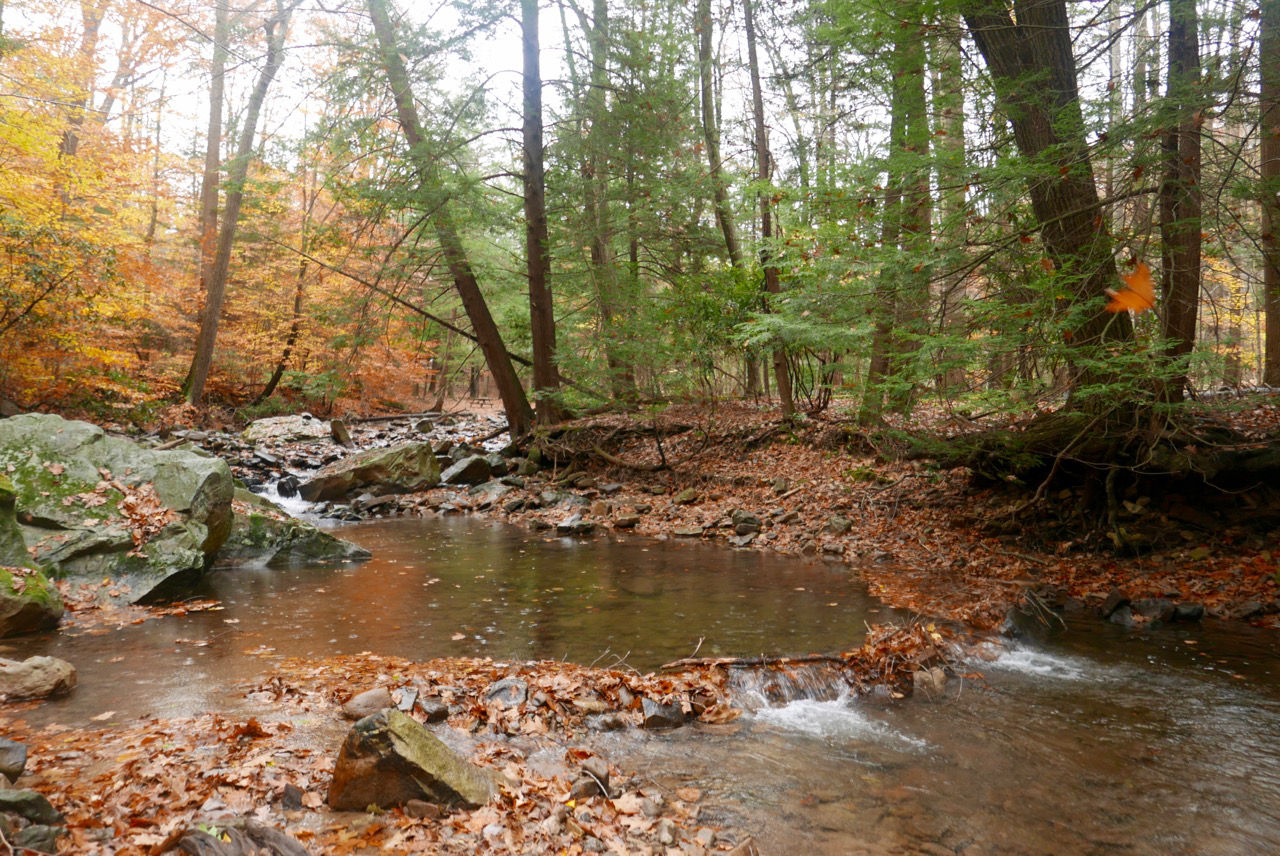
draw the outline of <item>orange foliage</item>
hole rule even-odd
[[[1150,269],[1145,263],[1139,262],[1132,273],[1120,276],[1126,286],[1119,291],[1107,290],[1107,294],[1112,298],[1105,308],[1112,313],[1127,311],[1139,313],[1152,309],[1155,304],[1155,293]]]

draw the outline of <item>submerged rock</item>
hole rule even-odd
[[[242,488],[236,488],[234,495],[234,519],[231,533],[217,556],[219,561],[261,561],[272,568],[368,559],[372,553],[358,545],[335,537],[307,522],[294,518],[270,501]]]
[[[21,661],[0,658],[0,697],[7,699],[43,698],[68,692],[76,685],[76,671],[74,666],[64,660],[47,656],[34,656]]]
[[[496,789],[490,774],[464,759],[411,717],[394,709],[388,709],[364,718],[354,725],[343,745],[336,763],[327,800],[333,809],[362,811],[370,806],[387,807],[403,805],[413,799],[444,805],[459,805],[473,808],[488,803]]]
[[[226,462],[187,449],[157,451],[106,433],[94,425],[43,414],[28,414],[0,421],[0,471],[8,472],[19,530],[33,561],[48,568],[51,576],[98,583],[106,576],[112,585],[101,587],[102,597],[138,601],[174,577],[193,577],[202,573],[231,530],[232,478]]]
[[[371,449],[345,458],[323,467],[308,481],[300,486],[300,495],[309,502],[340,499],[358,490],[380,493],[403,493],[429,489],[440,482],[439,466],[429,443],[406,443],[390,447]]]

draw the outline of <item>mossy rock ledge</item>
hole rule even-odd
[[[363,560],[370,557],[371,553],[358,545],[335,537],[305,521],[293,518],[272,502],[241,487],[236,487],[233,501],[234,517],[231,533],[216,557],[219,563],[261,563],[270,569]]]
[[[8,483],[3,495],[10,496],[18,538],[4,528],[5,511],[0,507],[0,565],[42,568],[49,576],[97,586],[101,598],[131,602],[164,593],[202,574],[231,532],[233,481],[225,461],[189,450],[155,451],[86,423],[43,414],[26,414],[0,420],[0,473]]]

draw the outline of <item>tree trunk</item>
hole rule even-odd
[[[728,198],[722,171],[719,131],[717,125],[713,81],[713,59],[712,52],[713,22],[711,12],[710,0],[699,0],[694,24],[699,37],[698,52],[700,92],[701,122],[712,186],[715,216],[723,236],[730,263],[734,270],[741,269],[741,260],[735,226],[729,207]]]
[[[455,286],[503,403],[512,437],[528,433],[532,423],[532,411],[484,298],[448,209],[446,199],[435,206],[433,217],[437,238]],[[435,163],[424,149],[425,141],[404,63],[400,55],[386,0],[366,0],[378,43],[381,59],[396,106],[398,118],[421,182],[425,188],[435,190],[438,186],[435,176]]]
[[[757,55],[754,20],[751,0],[743,0],[755,130],[755,144],[758,161],[758,178],[763,185],[770,181],[770,157],[764,117],[763,99]],[[776,266],[770,264],[770,252],[767,243],[773,238],[772,203],[767,193],[761,192],[760,197],[761,235],[761,262],[764,269],[765,287],[765,310],[769,311],[768,296],[779,294],[781,290],[779,272]],[[784,418],[791,418],[795,412],[789,367],[783,347],[779,344],[773,348],[772,359],[781,408]]]
[[[1265,339],[1264,382],[1271,386],[1280,386],[1280,0],[1263,0],[1260,28],[1260,56],[1261,90],[1259,123],[1261,174],[1260,197],[1262,216],[1261,226],[1264,269]]]
[[[1195,341],[1201,270],[1201,159],[1200,126],[1202,122],[1198,25],[1195,0],[1170,0],[1169,59],[1167,90],[1169,127],[1164,138],[1165,175],[1160,188],[1160,228],[1162,240],[1162,289],[1164,301],[1163,333],[1166,340],[1165,356],[1177,362],[1192,351]],[[1162,399],[1181,402],[1187,381],[1186,369],[1184,365],[1163,383]]]
[[[1096,187],[1078,97],[1075,62],[1071,50],[1071,34],[1064,0],[1015,0],[1016,23],[1002,0],[963,0],[962,15],[993,76],[998,103],[1011,124],[1019,152],[1039,170],[1027,179],[1033,212],[1041,226],[1041,239],[1059,277],[1071,290],[1070,303],[1092,305],[1067,333],[1076,349],[1094,348],[1107,342],[1132,339],[1132,323],[1127,313],[1110,314],[1102,307],[1106,290],[1118,282],[1111,238]],[[1090,383],[1104,383],[1112,376],[1109,372],[1076,364],[1071,367],[1072,393]]]
[[[92,91],[96,70],[95,56],[104,12],[104,8],[84,0],[80,0],[82,31],[81,42],[77,51],[77,65],[74,76],[77,89],[59,147],[59,154],[64,157],[74,157],[77,153],[86,111],[92,102]]]
[[[555,395],[558,390],[558,377],[555,362],[555,324],[550,283],[550,263],[547,216],[545,202],[545,176],[543,152],[542,83],[540,68],[540,46],[538,28],[538,0],[522,0],[523,72],[524,209],[526,218],[526,250],[533,364],[533,385],[537,402],[537,417],[540,424],[548,425],[560,421],[561,415]]]
[[[249,164],[252,158],[257,124],[268,89],[283,60],[283,50],[287,27],[292,8],[284,6],[277,0],[277,13],[265,22],[267,54],[250,97],[236,153],[228,169],[226,202],[208,285],[205,304],[190,373],[190,385],[187,396],[191,404],[201,403],[212,361],[229,272],[230,260],[242,202]]]

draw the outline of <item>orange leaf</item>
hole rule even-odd
[[[1120,276],[1126,286],[1119,291],[1107,290],[1107,294],[1112,298],[1105,308],[1110,312],[1132,311],[1138,313],[1152,309],[1155,304],[1154,286],[1149,268],[1146,264],[1139,262],[1132,274]]]

